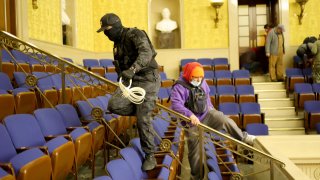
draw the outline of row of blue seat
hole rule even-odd
[[[28,73],[35,72],[49,72],[53,73],[61,70],[58,66],[58,61],[56,58],[52,57],[45,56],[41,54],[27,53],[26,54],[16,50],[11,50],[9,54],[6,50],[2,50],[2,72],[6,73],[9,77],[11,81],[13,78],[13,73],[16,72],[24,72]],[[73,60],[69,58],[62,58],[70,62],[73,62]],[[69,66],[67,70],[70,70]]]
[[[264,113],[261,112],[260,105],[259,103],[255,103],[251,102],[247,103],[234,103],[230,102],[228,103],[223,103],[219,104],[218,110],[222,112],[233,120],[234,120],[238,127],[245,129],[246,128],[248,124],[255,123],[264,123]]]
[[[58,179],[65,178],[68,174],[74,170],[75,175],[77,175],[77,168],[86,162],[92,154],[92,142],[98,139],[93,139],[90,132],[99,127],[103,129],[98,123],[90,125],[86,128],[74,126],[68,134],[67,129],[70,122],[67,118],[69,114],[65,114],[66,112],[70,113],[67,109],[68,104],[64,105],[58,105],[57,109],[49,108],[38,109],[34,112],[34,116],[29,114],[18,114],[7,116],[4,120],[5,127],[7,130],[13,143],[15,149],[20,149],[22,150],[29,147],[38,147],[42,146],[46,147],[48,154],[51,158],[52,164],[52,172],[53,179]],[[14,164],[15,162],[12,162],[12,157],[8,157],[8,154],[4,152],[9,150],[5,148],[0,148],[4,151],[0,153],[1,158],[1,162],[10,162]],[[18,175],[21,167],[16,167],[17,176]],[[17,162],[23,161],[23,158],[18,158]],[[4,147],[9,147],[11,146],[4,145]],[[102,138],[103,140],[104,134],[103,132]]]
[[[294,93],[293,91],[294,96],[294,100],[296,112],[297,111],[304,108],[304,102],[310,100],[320,100],[319,97],[320,99],[319,93],[320,95],[320,83],[316,83],[312,84],[308,83],[295,83],[294,88]]]
[[[310,68],[303,69],[297,68],[286,68],[286,72],[285,83],[286,89],[288,94],[294,90],[294,85],[297,83],[311,83],[312,81],[312,69]]]
[[[113,63],[113,59],[96,59],[90,58],[92,59],[86,58],[88,59],[83,59],[83,65],[88,68],[97,67],[102,67],[106,68],[110,67],[114,67]]]
[[[48,57],[44,57],[40,54],[24,53],[20,51],[14,50],[12,50],[8,53],[7,51],[3,49],[2,52],[2,61],[4,62],[8,62],[15,63],[15,61],[16,60],[16,63],[26,63],[31,65],[36,64],[44,64],[48,63],[56,65],[58,65],[58,61],[53,61]],[[70,58],[62,58],[70,62],[72,62],[74,61]],[[12,58],[12,56],[15,58],[15,60]],[[11,56],[11,54],[13,55]]]
[[[210,88],[210,90],[209,95],[210,93],[210,96],[227,94],[238,95],[255,95],[254,91],[254,87],[251,85],[235,85],[237,86],[231,85],[224,85],[216,86],[212,85],[208,87]],[[170,96],[171,91],[171,87],[160,87],[160,89],[158,95],[158,96],[160,99],[167,98]]]
[[[197,58],[199,59],[193,58],[184,58],[180,60],[180,66],[184,66],[188,63],[193,62],[197,62],[203,65],[214,65],[229,64],[228,59],[229,58],[220,57],[222,58]]]
[[[313,130],[318,130],[318,129],[320,125],[316,125],[319,123],[320,123],[320,115],[319,117],[320,111],[320,101],[312,100],[308,100],[304,102],[304,126],[306,130],[306,131]],[[319,132],[320,134],[320,131]]]
[[[236,102],[240,103],[245,102],[257,102],[258,98],[258,95],[254,93],[254,87],[251,85],[239,85],[235,86],[231,85],[221,85],[219,86],[209,86],[210,90],[209,94],[210,96],[211,102],[216,108],[220,103],[229,102]],[[159,102],[164,105],[168,107],[170,107],[171,103],[172,102],[168,101],[171,91],[171,87],[161,87],[158,94]]]

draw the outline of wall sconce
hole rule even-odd
[[[38,1],[36,0],[32,0],[32,5],[33,9],[38,9]]]
[[[298,17],[299,25],[303,24],[302,23],[302,18],[303,18],[305,14],[304,12],[305,4],[309,1],[307,0],[296,0],[296,3],[298,3],[300,8],[300,14],[295,15]]]
[[[222,18],[219,18],[219,10],[220,8],[223,4],[224,3],[223,0],[211,0],[211,2],[210,2],[212,7],[215,9],[216,14],[214,20],[215,24],[215,28],[219,27],[218,26],[219,20]]]

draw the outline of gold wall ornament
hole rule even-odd
[[[223,18],[221,18],[219,16],[219,11],[221,7],[224,3],[223,0],[211,0],[210,2],[211,6],[215,9],[215,18],[214,16],[215,28],[219,27],[218,26],[219,21]]]
[[[305,15],[306,15],[304,11],[305,9],[305,4],[309,1],[307,0],[296,0],[296,3],[298,3],[300,8],[300,13],[298,14],[294,14],[298,17],[299,25],[303,24],[302,23],[302,20]]]
[[[32,5],[33,9],[38,9],[38,0],[32,0]]]

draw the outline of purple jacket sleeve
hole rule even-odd
[[[190,117],[193,113],[188,109],[184,106],[184,105],[188,98],[189,94],[189,90],[182,86],[183,85],[177,84],[172,88],[171,93],[171,107],[173,110],[178,112],[188,117]]]

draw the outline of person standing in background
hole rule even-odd
[[[264,37],[265,37],[264,46],[261,50],[263,53],[260,53],[262,54],[260,55],[264,57],[258,57],[259,58],[261,63],[260,62],[261,68],[263,73],[266,74],[269,72],[269,67],[268,69],[269,64],[268,57],[266,55],[265,51],[265,47],[267,36],[270,30],[272,29],[270,25],[269,24],[265,24],[264,27],[265,32]]]
[[[266,43],[265,47],[266,55],[269,59],[269,68],[270,78],[272,82],[282,81],[284,80],[283,73],[284,72],[283,65],[283,55],[285,54],[284,39],[283,32],[285,32],[284,26],[280,24],[274,28],[272,28],[269,32],[267,36]]]
[[[312,46],[311,50],[312,54],[316,55],[315,56],[312,67],[312,73],[313,83],[320,83],[320,40],[318,40],[312,44]]]

